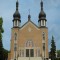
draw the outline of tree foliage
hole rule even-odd
[[[8,56],[8,53],[9,51],[5,49],[3,49],[3,54],[4,60],[7,60]]]
[[[4,19],[0,18],[0,32],[3,33],[4,32],[3,27],[3,20]]]
[[[52,36],[51,44],[51,48],[50,55],[51,60],[55,60],[56,58],[56,46],[54,41],[54,37]]]
[[[57,50],[57,57],[60,57],[60,50]]]
[[[0,18],[0,60],[3,60],[3,49],[2,38],[2,34],[4,31],[2,25],[3,27],[3,20],[4,19]]]

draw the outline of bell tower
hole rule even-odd
[[[14,14],[13,15],[13,28],[17,28],[20,27],[21,22],[20,18],[21,18],[20,14],[18,10],[19,5],[18,0],[16,2],[16,10]]]
[[[40,2],[41,6],[41,10],[39,14],[39,20],[38,21],[39,27],[46,27],[46,23],[47,19],[46,21],[46,15],[43,9],[43,1],[41,0],[41,4]]]

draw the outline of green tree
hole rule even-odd
[[[54,37],[52,36],[51,44],[51,48],[50,55],[51,60],[55,60],[56,58],[56,46],[54,41]]]
[[[8,53],[9,51],[5,49],[3,49],[4,59],[5,60],[7,60],[8,57]]]
[[[3,49],[2,38],[2,33],[4,32],[3,27],[3,20],[4,19],[0,18],[0,60],[3,60]]]
[[[60,50],[57,50],[57,57],[60,57]]]

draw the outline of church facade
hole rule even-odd
[[[11,37],[10,52],[8,54],[8,60],[44,60],[49,58],[48,53],[48,28],[46,26],[47,19],[46,21],[46,15],[43,9],[43,1],[41,1],[41,10],[39,14],[38,26],[31,21],[31,17],[29,13],[28,17],[28,21],[22,26],[20,26],[21,22],[21,16],[18,9],[18,3],[19,5],[18,1],[19,0],[17,0],[16,5],[16,10],[13,16],[14,20],[13,18],[13,28],[11,30]]]

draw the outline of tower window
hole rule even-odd
[[[15,26],[17,26],[17,21],[15,21]]]
[[[14,51],[18,50],[17,49],[17,47],[14,47]]]
[[[17,40],[17,33],[15,33],[15,40]]]
[[[15,42],[14,47],[14,51],[18,50],[17,49],[17,44]]]
[[[45,50],[45,43],[43,43],[43,50]]]
[[[43,31],[43,40],[45,40],[45,33]]]
[[[44,26],[44,20],[42,20],[42,26]]]

